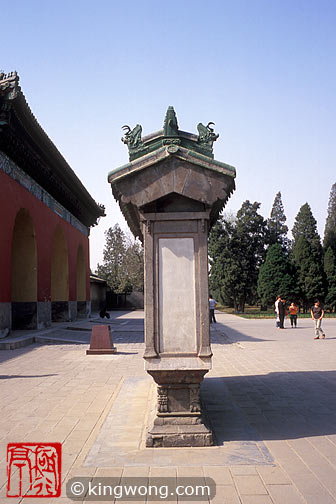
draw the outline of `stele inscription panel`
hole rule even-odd
[[[196,352],[196,331],[195,308],[195,259],[194,242],[193,238],[160,238],[158,242],[159,264],[159,330],[160,352]]]

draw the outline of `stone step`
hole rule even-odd
[[[35,337],[30,335],[21,335],[23,336],[11,337],[7,337],[0,340],[0,350],[12,350],[26,346],[27,346],[35,342]]]
[[[43,336],[36,335],[34,340],[38,343],[50,344],[50,343],[71,344],[88,344],[81,340],[77,340],[73,338],[69,339],[69,338],[56,337],[48,336],[47,335]]]
[[[34,334],[36,335],[25,335],[13,337],[7,337],[0,340],[0,351],[5,350],[13,350],[36,343],[50,344],[54,343],[59,344],[87,344],[86,342],[74,338],[68,339],[70,338],[54,337],[53,336]]]

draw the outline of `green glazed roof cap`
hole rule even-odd
[[[125,133],[121,140],[128,146],[129,154],[129,160],[132,161],[148,154],[167,145],[177,145],[198,153],[213,159],[213,143],[220,136],[215,133],[213,127],[214,123],[209,121],[207,125],[200,123],[197,125],[198,135],[179,130],[178,122],[174,108],[169,106],[166,113],[162,130],[157,131],[146,136],[142,136],[142,127],[139,123],[132,129],[127,124],[122,127]]]

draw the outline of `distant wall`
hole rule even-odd
[[[126,300],[126,307],[129,308],[134,308],[143,309],[144,307],[144,293],[136,291],[133,291],[131,294],[127,295]]]
[[[92,280],[91,279],[90,284],[91,307],[92,312],[98,312],[103,308],[106,306],[106,290],[107,288],[106,283],[98,282],[94,282],[96,281]]]

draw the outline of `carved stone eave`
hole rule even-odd
[[[210,227],[216,220],[220,212],[235,188],[234,180],[236,173],[234,167],[217,161],[203,155],[176,145],[168,145],[116,169],[109,173],[108,180],[112,187],[113,195],[119,203],[121,210],[127,221],[133,234],[142,240],[142,233],[138,209],[142,209],[161,198],[171,194],[176,194],[188,199],[201,202],[205,209],[211,209],[210,218]]]
[[[236,170],[233,166],[217,161],[206,156],[180,146],[171,145],[169,146],[165,146],[155,151],[115,169],[108,173],[108,181],[111,183],[129,174],[133,174],[150,166],[162,160],[172,156],[188,161],[200,166],[235,178],[236,174]]]

